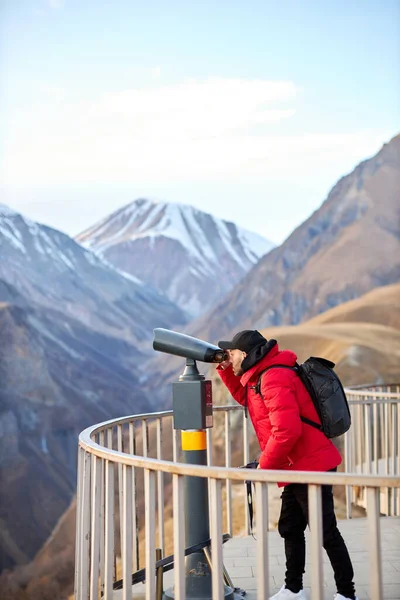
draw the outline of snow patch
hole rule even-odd
[[[114,270],[118,272],[120,274],[126,279],[135,283],[141,286],[143,286],[144,285],[142,281],[138,278],[126,272],[119,269],[115,269],[114,267]]]
[[[36,249],[39,253],[44,255],[45,253],[40,243],[39,239],[37,235],[34,235],[33,238],[34,245]]]
[[[59,346],[73,358],[79,360],[83,358],[81,355],[50,332],[49,328],[47,327],[39,320],[35,316],[31,315],[28,318],[30,322],[36,329],[40,334],[52,341]]]
[[[4,225],[0,221],[0,234],[1,234],[10,241],[13,246],[24,254],[27,254],[26,249],[24,245],[17,236],[8,229],[9,224],[7,221],[3,221]]]
[[[48,454],[49,453],[47,443],[46,437],[43,435],[42,434],[41,441],[41,445],[42,451],[44,454]]]
[[[86,259],[91,265],[96,266],[97,266],[99,261],[95,254],[89,250],[85,250],[84,253],[84,255]]]
[[[163,236],[178,241],[190,255],[203,264],[203,271],[212,274],[212,267],[219,259],[201,224],[204,220],[211,219],[224,245],[236,263],[243,268],[248,269],[248,262],[254,264],[274,246],[271,242],[259,235],[238,227],[228,222],[213,217],[188,205],[163,203],[158,201],[138,200],[127,207],[113,214],[82,234],[85,238],[83,245],[94,250],[97,254],[102,254],[112,246],[128,240],[134,241],[139,239],[148,238],[150,247],[154,246],[155,237]],[[115,228],[117,220],[123,221],[123,226],[116,232]],[[147,213],[145,220],[141,223],[141,218]],[[107,235],[111,230],[113,234]]]
[[[72,270],[76,269],[75,268],[74,265],[64,253],[60,252],[59,252],[58,256],[61,260],[67,266]]]
[[[129,244],[139,241],[144,242],[150,250],[155,248],[157,239],[173,240],[181,246],[187,258],[186,265],[190,273],[200,284],[204,281],[214,280],[221,271],[221,255],[229,258],[230,268],[237,271],[238,276],[244,275],[263,256],[274,247],[272,243],[261,236],[238,227],[231,222],[216,218],[189,205],[140,199],[115,212],[77,237],[85,249],[89,249],[108,266],[130,280],[143,285],[137,278],[111,265],[106,258],[108,250],[123,243],[125,252],[129,252]],[[174,273],[166,294],[178,304],[184,307],[194,316],[204,308],[196,298],[191,298],[190,292],[184,290],[184,283],[178,273]],[[188,273],[187,268],[182,275],[184,279]]]

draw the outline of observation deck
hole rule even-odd
[[[180,431],[173,429],[172,411],[129,416],[93,426],[82,432],[79,439],[75,581],[75,600],[126,600],[131,599],[162,600],[166,588],[173,588],[174,599],[186,600],[185,571],[184,476],[207,478],[209,494],[210,564],[212,575],[212,600],[224,599],[224,585],[230,580],[239,599],[239,588],[245,591],[247,600],[265,600],[279,589],[284,581],[284,556],[283,541],[276,530],[280,493],[276,482],[309,483],[310,528],[307,532],[307,559],[304,586],[311,600],[332,600],[335,590],[332,570],[322,547],[321,507],[320,503],[321,485],[333,484],[339,528],[348,546],[354,567],[356,588],[360,600],[400,600],[400,386],[381,386],[346,390],[352,415],[352,427],[338,442],[343,458],[343,472],[326,473],[237,469],[258,455],[258,445],[250,423],[239,405],[214,407],[214,427],[207,429],[207,466],[181,463]],[[254,481],[255,527],[254,537],[250,536],[245,480]],[[172,569],[162,575],[162,560]]]

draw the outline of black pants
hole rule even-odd
[[[303,587],[303,574],[305,570],[305,559],[306,553],[304,532],[308,524],[308,486],[304,484],[290,484],[284,488],[282,496],[282,504],[278,527],[280,535],[284,538],[286,559],[286,566],[285,587],[297,594]],[[338,593],[352,600],[355,596],[355,590],[353,580],[354,574],[352,565],[346,545],[338,529],[334,509],[332,486],[322,486],[323,546],[327,553],[333,569]]]

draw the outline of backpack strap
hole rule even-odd
[[[273,368],[283,368],[291,370],[295,372],[300,376],[299,372],[300,366],[296,361],[295,366],[282,365],[278,365],[280,364],[270,366],[265,369],[259,374],[257,384],[254,386],[249,386],[256,391],[255,392],[263,398],[261,390],[261,385],[262,375],[267,371]],[[307,418],[300,415],[301,421],[319,430],[319,431],[323,431],[322,425],[315,422]],[[246,403],[246,409],[247,407],[247,401]]]
[[[245,483],[246,485],[246,491],[248,507],[249,516],[250,532],[252,536],[253,534],[253,503],[252,486],[252,482],[247,480]]]

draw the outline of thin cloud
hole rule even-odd
[[[68,102],[61,97],[58,102],[51,101],[52,89],[47,103],[36,103],[35,112],[15,113],[11,129],[13,134],[6,141],[6,158],[1,169],[5,185],[61,184],[66,181],[80,183],[114,183],[152,181],[162,184],[181,181],[251,181],[288,176],[302,178],[304,173],[323,168],[328,163],[342,165],[351,164],[377,150],[382,139],[382,132],[364,131],[355,133],[283,134],[280,125],[294,117],[298,87],[291,81],[275,81],[210,78],[204,81],[190,80],[179,85],[131,89],[118,93],[106,93],[94,101]]]
[[[279,82],[215,78],[210,78],[204,81],[189,80],[179,85],[154,88],[142,88],[106,95],[97,103],[96,110],[105,117],[110,116],[116,121],[122,122],[138,137],[145,139],[186,139],[196,137],[202,138],[220,136],[232,131],[245,130],[254,125],[277,123],[294,115],[294,109],[280,109],[279,105],[295,99],[297,90],[294,83],[285,81]]]

